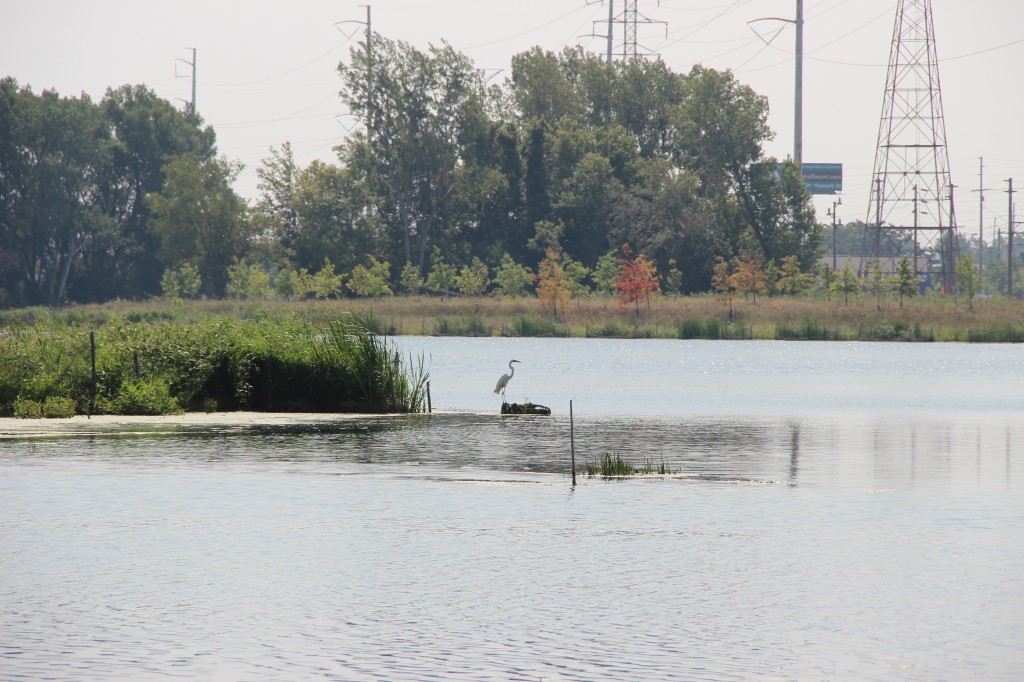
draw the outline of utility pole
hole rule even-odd
[[[831,209],[828,214],[832,217],[833,237],[832,243],[833,259],[833,271],[837,270],[837,250],[836,252],[837,244],[836,236],[837,226],[837,212],[836,210],[838,205],[842,205],[841,197],[839,197],[837,201],[834,201]]]
[[[609,8],[608,22],[607,39],[607,63],[611,64],[613,60],[613,32],[612,28],[614,24],[614,0],[608,0]]]
[[[181,62],[191,67],[191,97],[190,112],[193,116],[197,116],[196,101],[197,84],[196,75],[196,66],[197,60],[196,58],[197,52],[196,48],[186,48],[186,50],[191,50],[192,54],[192,61],[190,62],[179,57],[175,62]]]
[[[978,258],[979,278],[983,275],[984,269],[983,263],[984,253],[984,242],[983,238],[984,224],[984,202],[983,157],[979,157],[979,237]]]
[[[1014,207],[1013,196],[1014,192],[1013,185],[1013,178],[1008,178],[1008,185],[1008,263],[1007,272],[1008,282],[1007,295],[1013,298],[1013,262],[1014,250],[1013,246],[1014,232]]]
[[[347,38],[353,38],[358,29],[349,34],[342,26],[348,24],[360,24],[365,26],[366,60],[366,131],[368,146],[372,144],[372,137],[374,118],[373,114],[374,108],[374,84],[373,80],[374,74],[374,59],[372,36],[371,5],[359,5],[366,8],[366,21],[354,20],[347,20],[336,22],[335,26]],[[370,151],[372,156],[372,145]]]
[[[778,17],[764,17],[746,22],[750,24],[761,21],[779,21],[794,24],[796,30],[795,47],[794,126],[794,142],[793,161],[799,167],[802,163],[802,148],[803,88],[803,31],[804,27],[803,12],[804,5],[803,0],[796,0],[796,19],[790,19]]]
[[[606,39],[606,60],[609,65],[613,62],[613,58],[614,32],[613,28],[616,22],[616,17],[614,7],[614,0],[607,0],[608,4],[608,10],[607,29],[606,33],[600,34],[596,33],[596,25],[603,22],[599,20],[593,21],[592,33],[588,36],[579,36],[582,37],[594,37]],[[605,0],[587,0],[588,6]]]
[[[803,0],[797,0],[795,25],[796,29],[795,58],[795,92],[794,115],[794,161],[799,168],[802,163],[802,148],[803,88],[803,31],[804,27],[803,12]]]
[[[373,59],[372,38],[371,5],[366,5],[366,34],[367,56],[367,119],[366,123],[367,129],[367,140],[368,144],[372,144],[373,94]]]

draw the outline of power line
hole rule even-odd
[[[241,87],[263,83],[289,75],[298,71],[330,55],[349,42],[349,39],[335,45],[329,50],[289,70],[272,75],[265,78],[249,81],[234,83],[217,83],[199,82],[203,85],[209,87]]]

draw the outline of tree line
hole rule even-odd
[[[317,295],[381,295],[388,291],[540,291],[556,265],[575,287],[614,292],[613,279],[636,265],[663,290],[685,293],[711,290],[717,259],[753,258],[780,265],[787,256],[802,272],[810,272],[823,248],[823,234],[795,165],[766,156],[768,101],[728,73],[697,66],[681,75],[659,61],[607,62],[576,47],[556,53],[536,48],[513,57],[511,75],[501,84],[487,85],[468,58],[444,43],[424,50],[374,34],[371,54],[363,41],[338,68],[342,79],[341,100],[366,126],[336,146],[337,162],[298,166],[288,142],[272,149],[257,169],[259,195],[250,205],[231,188],[241,166],[217,154],[215,132],[198,117],[178,110],[143,85],[110,89],[100,102],[19,87],[12,77],[0,81],[0,305],[60,304],[169,294],[222,297],[252,286],[290,297]]]

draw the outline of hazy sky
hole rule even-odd
[[[143,83],[179,105],[191,97],[191,48],[197,48],[198,112],[215,128],[221,153],[246,165],[235,189],[251,199],[256,195],[255,169],[271,148],[289,140],[301,166],[315,159],[336,160],[331,149],[358,122],[347,115],[338,98],[337,62],[347,58],[354,33],[366,17],[366,7],[352,0],[249,0],[242,2],[179,0],[158,3],[142,0],[0,0],[0,72],[37,91],[53,88],[65,96],[85,92],[99,101],[107,87]],[[1007,220],[1007,177],[1024,191],[1024,91],[1019,76],[1024,63],[1024,3],[1019,0],[932,0],[952,178],[957,187],[957,219],[965,233],[976,234],[979,215],[979,157],[984,157],[986,239],[995,221],[1004,231]],[[842,162],[845,175],[840,220],[865,219],[897,0],[805,0],[804,162]],[[766,152],[781,158],[793,152],[794,30],[790,23],[749,21],[765,17],[794,18],[795,0],[660,0],[638,0],[642,14],[661,23],[640,27],[641,45],[661,56],[674,71],[685,73],[696,63],[719,69],[732,69],[738,78],[769,98],[774,137]],[[576,44],[603,53],[605,40],[580,36],[604,32],[608,6],[588,0],[381,0],[371,3],[373,31],[423,47],[446,40],[500,80],[508,76],[511,56],[537,45],[553,50]],[[822,222],[833,197],[816,197]]]

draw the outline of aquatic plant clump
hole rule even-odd
[[[207,318],[189,322],[161,321],[130,324],[122,319],[87,327],[56,321],[6,328],[0,336],[0,415],[25,417],[68,416],[75,413],[144,414],[171,414],[187,410],[226,410],[344,412],[420,411],[425,404],[428,374],[422,358],[404,363],[387,339],[371,332],[369,322],[358,315],[344,315],[319,326],[296,318],[278,319],[265,316],[249,320]],[[90,331],[95,339],[95,377],[93,381]]]
[[[597,477],[614,478],[634,476],[669,475],[675,473],[662,461],[658,462],[646,457],[642,466],[635,465],[629,461],[623,459],[619,453],[604,453],[596,463],[588,461],[585,465],[585,472],[588,477]]]

